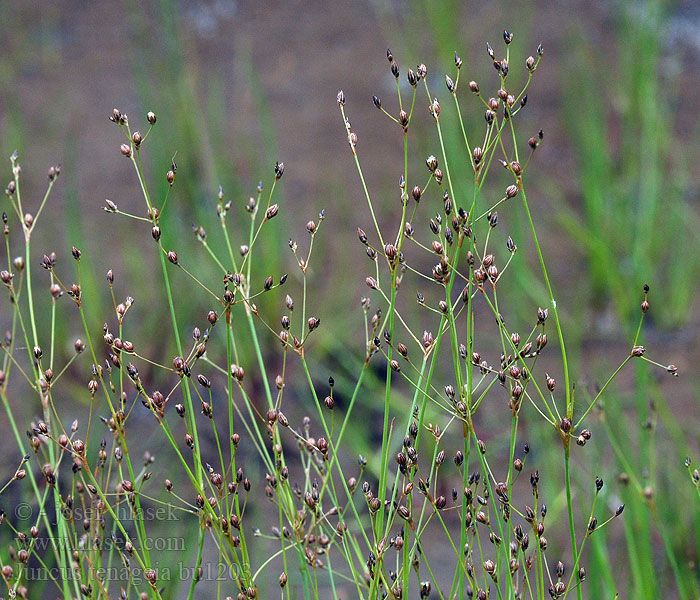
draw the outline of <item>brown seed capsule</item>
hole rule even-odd
[[[494,282],[495,282],[498,277],[498,272],[499,274],[498,268],[494,265],[492,265],[488,267],[487,272],[489,278]]]
[[[552,392],[554,391],[556,384],[556,383],[555,379],[550,376],[548,375],[550,374],[546,374],[546,384],[549,391]]]
[[[238,365],[232,364],[230,368],[231,374],[236,380],[241,381],[243,380],[244,376],[244,369]]]
[[[598,522],[596,517],[594,515],[589,521],[588,526],[588,530],[589,532],[593,532],[597,527]]]
[[[167,252],[167,257],[169,261],[173,264],[177,264],[178,262],[178,256],[176,252],[171,250]]]
[[[121,144],[120,149],[121,153],[126,157],[131,157],[131,148],[128,144],[124,143],[125,144]]]
[[[538,351],[543,349],[547,344],[548,340],[546,334],[539,334],[536,339],[536,344]]]
[[[398,63],[394,60],[392,60],[391,63],[390,67],[391,71],[394,76],[394,77],[398,78],[400,73]]]
[[[274,204],[267,209],[266,214],[266,219],[269,220],[273,218],[277,215],[279,210],[279,206],[276,204]]]
[[[418,76],[416,74],[412,69],[408,69],[407,74],[407,79],[410,85],[415,88],[416,87],[419,80]]]
[[[422,195],[422,191],[420,187],[420,186],[417,185],[413,187],[412,191],[412,195],[415,201],[418,202],[420,201]]]

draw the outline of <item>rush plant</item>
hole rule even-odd
[[[270,272],[261,251],[278,242],[269,225],[282,210],[275,197],[286,168],[281,161],[248,201],[233,203],[221,188],[212,202],[216,244],[200,224],[192,232],[217,273],[201,272],[164,225],[163,214],[176,210],[177,164],[165,168],[166,194],[152,197],[142,159],[158,119],[149,111],[143,133],[117,108],[109,118],[123,135],[119,154],[131,164],[145,204],[142,216],[119,209],[119,200],[106,200],[107,218],[133,218],[135,236],[150,236],[160,271],[150,274],[152,297],[134,299],[113,268],[105,276],[112,304],[95,307],[82,291],[81,251],[74,245],[66,262],[49,251],[40,259],[30,243],[61,169],[51,167],[46,195],[34,211],[20,193],[22,170],[16,153],[6,194],[11,217],[3,214],[7,263],[0,276],[7,292],[1,313],[9,328],[1,347],[0,393],[15,450],[4,452],[18,466],[2,490],[2,575],[9,597],[118,598],[403,598],[584,598],[586,583],[587,542],[624,513],[597,474],[579,473],[585,494],[575,494],[575,461],[593,436],[592,414],[602,403],[618,374],[632,361],[677,375],[677,367],[652,360],[638,340],[650,305],[644,285],[637,334],[611,374],[593,394],[574,386],[555,291],[548,273],[527,194],[527,182],[543,131],[523,141],[517,123],[527,107],[527,90],[542,60],[543,48],[511,64],[512,33],[505,31],[500,52],[486,45],[494,70],[493,92],[461,77],[466,66],[457,54],[453,73],[446,76],[447,102],[459,119],[463,156],[447,156],[440,116],[443,108],[425,64],[403,74],[391,51],[386,53],[397,90],[396,101],[372,100],[402,141],[403,159],[397,167],[398,201],[377,203],[363,174],[361,142],[346,113],[352,102],[341,90],[336,99],[372,227],[358,230],[357,260],[369,260],[362,308],[364,337],[346,340],[349,348],[359,347],[355,386],[340,390],[326,361],[312,362],[314,333],[321,326],[313,285],[314,243],[324,224],[325,211],[306,223],[307,241],[290,241],[292,273]],[[532,295],[505,283],[529,250],[539,265],[545,295],[529,321],[510,323],[514,308]],[[693,598],[689,574],[662,527],[663,556],[680,598]],[[413,120],[426,116],[435,126],[435,153],[420,160],[409,152]],[[55,320],[70,313],[80,332],[72,355],[63,361]],[[514,240],[502,229],[512,211],[522,211],[530,227],[530,239]],[[377,446],[357,457],[352,432],[360,427],[377,432]],[[180,316],[194,299],[207,306],[196,323],[186,325]],[[160,339],[139,339],[141,318],[159,323]],[[103,331],[91,331],[85,311],[102,315]],[[541,435],[528,443],[523,436],[529,423],[541,423]],[[544,471],[545,457],[556,456],[562,469]],[[610,598],[627,587],[622,579],[607,590]],[[544,494],[541,479],[553,482],[554,496]],[[277,312],[258,309],[263,294]],[[645,495],[631,464],[628,474]],[[696,489],[699,477],[686,463]],[[463,109],[465,95],[476,108]]]

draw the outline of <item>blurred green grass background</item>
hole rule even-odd
[[[655,489],[655,514],[632,487],[618,490],[628,504],[622,541],[596,536],[591,559],[603,577],[590,583],[597,598],[616,577],[615,556],[628,555],[630,596],[654,598],[673,577],[667,564],[655,574],[656,561],[665,561],[659,527],[667,529],[687,590],[696,585],[700,540],[700,518],[681,462],[687,453],[698,457],[699,401],[694,358],[700,348],[697,294],[700,286],[699,119],[695,104],[700,88],[700,8],[693,2],[406,2],[268,2],[162,0],[154,3],[4,3],[0,5],[0,156],[19,150],[25,173],[25,198],[40,198],[45,168],[59,161],[63,179],[51,204],[53,229],[44,229],[34,247],[59,251],[76,244],[84,251],[84,294],[109,300],[100,275],[111,266],[132,297],[144,339],[153,339],[151,355],[170,356],[168,348],[159,348],[159,332],[148,274],[156,267],[148,229],[103,214],[105,197],[137,215],[144,211],[135,179],[119,153],[119,136],[106,119],[115,105],[143,126],[147,109],[156,111],[159,125],[149,142],[147,157],[153,196],[163,197],[172,157],[179,165],[172,210],[164,227],[168,240],[208,280],[216,273],[198,250],[190,225],[206,225],[212,246],[222,242],[214,225],[217,189],[239,207],[253,193],[259,179],[269,180],[275,160],[285,161],[280,213],[264,253],[270,275],[292,270],[292,256],[285,252],[287,237],[305,239],[305,223],[325,207],[327,217],[311,279],[319,317],[335,326],[321,329],[314,360],[347,382],[355,375],[356,362],[344,347],[358,348],[362,341],[338,332],[357,330],[361,318],[358,306],[367,264],[345,249],[356,243],[355,228],[369,223],[335,103],[336,90],[344,88],[370,188],[386,200],[384,215],[396,204],[395,175],[387,165],[399,165],[402,149],[399,135],[388,135],[370,97],[392,93],[384,53],[389,46],[403,69],[426,62],[432,87],[440,93],[455,50],[465,59],[462,77],[486,83],[493,74],[484,50],[486,41],[499,42],[503,27],[515,32],[514,54],[533,54],[539,41],[546,47],[544,60],[531,87],[525,122],[533,134],[543,126],[546,139],[534,158],[531,196],[562,308],[581,390],[593,389],[598,376],[627,351],[636,326],[641,286],[650,284],[652,308],[643,340],[681,369],[682,380],[659,383],[641,370],[620,384],[619,395],[609,399],[600,426],[642,466],[637,478]],[[510,288],[524,294],[523,311],[544,300],[534,260],[525,259]],[[613,478],[626,467],[602,439],[584,472],[597,463]],[[187,295],[187,282],[174,290],[189,323],[209,308],[201,297]],[[418,135],[416,160],[436,150],[427,122]],[[516,241],[528,234],[516,214],[505,214],[506,223]],[[448,154],[460,158],[459,130],[447,127]],[[356,435],[356,452],[370,452],[371,439]],[[101,326],[100,310],[87,308],[94,329]],[[480,127],[480,107],[467,118]],[[455,117],[445,109],[445,122]]]

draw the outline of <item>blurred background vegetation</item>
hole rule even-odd
[[[129,164],[119,156],[120,134],[106,119],[115,105],[143,127],[147,110],[156,111],[159,120],[146,153],[153,197],[163,197],[172,158],[179,168],[171,209],[163,227],[167,240],[205,279],[219,276],[197,247],[191,224],[208,226],[212,247],[221,241],[214,226],[217,188],[240,209],[261,178],[269,183],[276,159],[287,164],[279,201],[283,208],[265,247],[268,273],[294,272],[286,238],[305,240],[305,223],[325,208],[327,217],[311,273],[316,314],[332,326],[320,329],[314,359],[344,384],[356,375],[359,358],[360,299],[368,266],[356,246],[356,226],[371,229],[334,97],[343,88],[369,184],[388,223],[397,204],[396,183],[402,150],[400,132],[392,130],[372,104],[372,94],[390,97],[393,85],[384,56],[389,46],[403,69],[425,62],[433,90],[444,95],[444,73],[452,71],[455,50],[464,58],[463,79],[492,82],[492,68],[484,50],[486,42],[499,43],[503,27],[515,32],[512,53],[526,57],[542,42],[546,53],[530,90],[522,140],[544,128],[545,141],[534,157],[530,196],[563,313],[580,394],[592,389],[628,350],[637,323],[642,284],[650,284],[652,309],[642,338],[656,356],[677,364],[682,378],[658,382],[643,368],[623,379],[594,422],[599,435],[580,470],[583,487],[600,469],[629,507],[622,526],[594,539],[588,565],[604,576],[591,582],[591,597],[604,597],[602,588],[622,576],[632,596],[654,599],[668,582],[679,598],[697,586],[700,518],[682,459],[698,455],[699,389],[695,358],[700,347],[697,293],[700,279],[699,126],[696,103],[700,86],[700,6],[695,2],[476,2],[306,1],[254,2],[235,0],[86,3],[75,0],[60,3],[26,2],[0,4],[0,157],[18,148],[24,169],[24,198],[40,200],[48,165],[62,163],[61,180],[50,205],[52,227],[39,230],[35,250],[65,252],[73,243],[83,250],[84,293],[110,304],[102,273],[113,267],[124,293],[134,297],[141,338],[152,340],[150,356],[171,356],[158,315],[163,301],[148,276],[157,267],[148,229],[103,213],[105,197],[130,213],[143,214],[143,201]],[[545,302],[536,264],[525,257],[510,288],[523,296],[521,320]],[[174,291],[189,327],[209,309],[205,298],[188,292],[187,281]],[[429,122],[421,118],[413,151],[416,165],[436,149]],[[637,481],[655,491],[653,503],[613,479],[630,466],[638,465]],[[514,210],[503,215],[514,239],[528,239],[524,224]],[[371,452],[371,427],[355,435],[356,451]],[[448,127],[448,152],[459,160],[460,131]],[[98,333],[105,314],[97,302],[86,310]],[[678,565],[674,576],[659,528],[666,530]],[[480,127],[482,108],[474,102],[467,118]],[[62,325],[68,353],[73,333],[68,320]],[[621,569],[614,565],[622,554],[630,558]],[[363,410],[376,411],[369,393]],[[605,432],[621,451],[614,453]],[[0,314],[3,329],[11,315]],[[561,497],[551,507],[562,511]],[[9,160],[1,172],[10,177]]]

